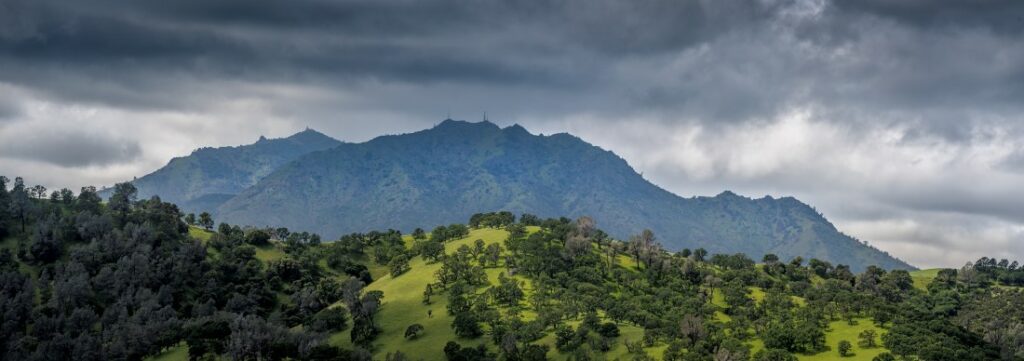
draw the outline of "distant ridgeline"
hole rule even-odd
[[[191,212],[204,211],[231,223],[259,226],[278,225],[330,235],[389,228],[409,231],[415,228],[461,221],[476,213],[500,210],[550,217],[594,217],[612,237],[623,239],[649,228],[669,250],[702,248],[718,253],[775,254],[787,259],[798,256],[850,265],[855,272],[874,264],[887,269],[914,269],[910,265],[842,233],[813,208],[791,197],[751,199],[727,191],[715,197],[681,198],[645,180],[620,157],[568,134],[534,135],[517,125],[503,129],[489,122],[474,123],[446,120],[434,128],[409,134],[384,136],[359,144],[342,143],[310,130],[285,139],[265,140],[246,146],[199,150],[189,156],[172,160],[166,167],[133,182],[143,197],[156,194]]]
[[[152,173],[132,181],[139,191],[139,196],[144,199],[158,194],[162,200],[177,204],[184,210],[195,212],[208,211],[215,211],[216,207],[257,183],[261,179],[288,162],[308,153],[326,149],[339,145],[341,142],[313,130],[308,129],[289,137],[278,139],[267,139],[262,137],[255,143],[245,146],[213,148],[200,148],[188,156],[172,159],[167,165]],[[112,189],[101,191],[101,196],[108,198],[112,193]]]
[[[718,254],[699,248],[667,252],[652,231],[642,231],[625,241],[615,240],[592,218],[546,218],[502,212],[470,215],[468,224],[457,223],[404,233],[393,230],[350,233],[335,239],[281,227],[243,227],[217,222],[208,214],[183,214],[176,205],[155,198],[139,199],[132,183],[117,184],[105,204],[94,189],[52,191],[0,178],[0,360],[268,360],[361,361],[448,360],[452,361],[632,359],[794,361],[800,358],[882,361],[907,360],[1018,360],[1024,353],[1024,300],[1019,263],[985,258],[959,269],[912,271],[868,267],[861,273],[818,259],[786,259],[770,253],[753,259],[743,254]]]

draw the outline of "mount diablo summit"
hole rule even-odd
[[[273,170],[222,203],[214,210],[219,221],[258,226],[280,226],[322,233],[329,239],[345,233],[394,228],[406,231],[465,221],[474,213],[502,210],[548,217],[589,215],[608,233],[620,239],[650,228],[666,248],[673,250],[702,247],[713,253],[744,253],[756,258],[771,252],[785,259],[798,256],[849,265],[855,272],[874,264],[889,269],[914,269],[910,265],[842,233],[813,208],[791,197],[751,199],[726,191],[714,197],[682,198],[645,180],[620,157],[569,134],[533,135],[517,124],[503,129],[489,122],[474,123],[447,120],[433,128],[409,134],[382,136],[364,143],[338,143],[329,148],[307,152]],[[142,194],[151,193],[144,182],[136,182]],[[161,170],[139,180],[156,176]]]

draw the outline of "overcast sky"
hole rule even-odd
[[[150,172],[197,147],[251,143],[261,135],[283,137],[309,126],[344,141],[364,141],[378,135],[408,132],[434,125],[450,113],[454,119],[480,120],[484,111],[498,125],[522,124],[535,133],[570,132],[623,156],[649,180],[682,196],[713,195],[727,189],[752,197],[792,195],[816,207],[844,231],[920,267],[957,266],[984,255],[1023,259],[1024,247],[1024,0],[890,0],[830,1],[722,0],[442,1],[100,0],[88,1],[0,0],[0,173],[55,188],[106,185]]]

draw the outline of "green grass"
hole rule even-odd
[[[755,302],[756,303],[761,303],[764,299],[766,295],[766,294],[762,288],[758,287],[749,287],[750,292],[750,296]]]
[[[379,356],[399,350],[415,359],[439,360],[444,359],[443,348],[449,340],[456,340],[464,346],[475,346],[486,341],[484,337],[473,340],[457,339],[451,327],[453,318],[447,314],[447,296],[443,294],[435,294],[431,299],[432,303],[426,306],[422,302],[422,294],[425,286],[435,280],[435,272],[442,267],[440,263],[427,264],[421,257],[415,257],[410,263],[411,270],[395,278],[388,275],[382,276],[366,287],[370,290],[379,290],[384,292],[383,305],[375,320],[382,332],[374,342],[374,353]],[[449,254],[462,245],[471,245],[477,239],[483,239],[487,244],[504,241],[508,234],[505,230],[494,229],[473,229],[468,237],[447,243],[444,248]],[[424,325],[424,333],[416,340],[405,340],[404,335],[405,328],[414,323]],[[331,336],[330,343],[338,346],[351,347],[349,329]],[[432,318],[427,315],[427,310],[432,310]]]
[[[826,345],[829,349],[813,355],[797,355],[799,360],[804,361],[838,360],[859,361],[869,361],[881,353],[888,351],[881,344],[881,335],[885,333],[885,330],[876,326],[870,318],[857,318],[857,325],[849,325],[846,320],[834,321],[829,324],[829,329],[826,334]],[[858,335],[863,331],[869,329],[876,330],[876,343],[880,346],[873,348],[863,349],[858,344]],[[853,346],[850,357],[840,357],[838,353],[838,343],[842,340],[849,341]]]
[[[166,350],[158,355],[150,357],[145,359],[147,361],[188,361],[188,347],[183,343]]]
[[[754,355],[757,352],[764,349],[764,343],[761,339],[757,338],[756,338],[746,343],[748,344],[747,345],[751,347],[750,351],[750,355]]]
[[[729,322],[733,319],[723,311],[727,310],[729,308],[724,297],[724,293],[720,289],[716,289],[712,294],[712,299],[711,301],[712,305],[717,306],[718,310],[715,313],[715,319],[718,321],[724,323]]]
[[[285,252],[284,252],[280,243],[272,240],[269,244],[256,247],[255,257],[261,261],[265,263],[282,259],[286,256]]]
[[[911,278],[913,279],[914,287],[923,290],[927,290],[927,286],[938,274],[941,269],[935,268],[937,269],[931,269],[919,270],[910,272]]]
[[[283,249],[283,245],[277,241],[271,240],[269,244],[255,247],[255,257],[264,263],[277,260],[283,259],[286,255]],[[197,239],[205,245],[206,245],[214,234],[214,232],[208,231],[200,227],[190,226],[188,232],[190,237]],[[208,250],[211,255],[215,255],[219,254],[215,249],[208,247]]]
[[[449,341],[455,340],[466,348],[490,342],[486,336],[475,339],[459,339],[450,327],[454,318],[447,314],[447,295],[436,290],[429,306],[422,303],[422,294],[426,285],[435,281],[435,272],[441,267],[440,263],[427,264],[420,256],[410,260],[410,271],[394,278],[387,274],[376,277],[374,282],[367,286],[367,290],[379,290],[384,292],[383,305],[375,319],[382,333],[375,339],[373,352],[376,358],[399,350],[414,359],[444,360],[443,347]],[[446,243],[445,251],[450,254],[463,245],[471,246],[476,239],[482,239],[487,244],[495,243],[502,244],[509,234],[501,229],[472,229],[468,237]],[[634,325],[620,324],[621,337],[617,338],[610,351],[601,354],[604,359],[629,359],[628,351],[624,344],[624,340],[636,340],[643,337],[643,329]],[[571,355],[558,352],[554,347],[554,334],[550,332],[535,343],[546,344],[552,349],[547,356],[554,360],[565,360]],[[329,344],[348,348],[352,347],[348,330],[330,335]],[[414,322],[424,326],[424,333],[415,340],[404,339],[404,330]],[[496,284],[499,273],[506,272],[504,267],[485,269],[490,284]],[[526,300],[533,291],[531,281],[521,276],[515,276],[522,282]],[[651,357],[659,358],[667,345],[657,345],[646,350]],[[533,310],[524,309],[521,316],[528,321],[537,315]],[[539,227],[527,227],[529,233],[538,231]],[[433,310],[432,317],[427,316],[427,310]],[[571,325],[578,324],[579,320],[567,322]],[[626,257],[622,261],[634,263]]]
[[[213,234],[213,232],[194,226],[190,226],[188,232],[190,236],[199,240],[204,244],[209,241]]]

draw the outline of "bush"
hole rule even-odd
[[[852,348],[852,344],[849,341],[845,340],[841,340],[838,344],[838,350],[839,354],[841,357],[845,357],[850,356],[850,352]]]
[[[396,277],[404,273],[410,269],[407,255],[398,255],[391,259],[389,263],[389,268],[392,278]]]
[[[404,337],[407,339],[414,339],[418,337],[424,331],[424,327],[419,324],[413,324],[408,326],[405,332]]]
[[[245,239],[246,243],[258,246],[264,245],[268,244],[271,237],[269,233],[263,230],[257,230],[251,231],[245,235]]]
[[[619,329],[615,323],[611,322],[608,322],[601,325],[598,330],[598,333],[605,337],[611,338],[618,337],[620,333]]]

